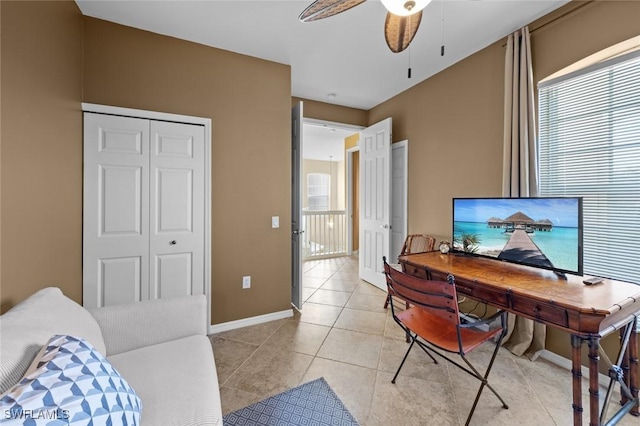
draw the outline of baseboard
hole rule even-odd
[[[214,334],[222,332],[259,324],[281,319],[289,318],[293,316],[293,309],[289,309],[283,311],[275,312],[228,322],[210,325],[208,331],[209,334]]]
[[[540,357],[556,365],[569,371],[570,372],[572,368],[572,361],[559,355],[547,350],[543,350],[540,354]],[[602,373],[599,373],[598,378],[599,385],[607,387],[610,382],[610,378]],[[581,373],[583,377],[589,377],[589,368],[583,365],[581,368]]]

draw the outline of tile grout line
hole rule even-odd
[[[359,423],[362,424],[368,420],[374,400],[375,390],[378,378],[380,359],[382,355],[382,341],[377,364],[375,369],[360,365],[323,357],[318,355],[321,349],[327,340],[331,332],[335,329],[343,330],[336,326],[338,320],[347,308],[348,301],[352,298],[356,291],[357,287],[356,284],[350,292],[349,298],[344,305],[340,306],[339,305],[340,311],[330,327],[329,331],[324,338],[303,376],[307,374],[311,366],[316,359],[321,359],[365,369],[370,370],[374,373],[374,378],[373,387],[366,414],[365,419],[360,419]],[[383,328],[381,337],[384,339],[384,330]],[[356,332],[358,331],[345,329],[352,332]],[[372,335],[374,334],[362,332],[364,334],[368,334]],[[329,280],[328,278],[323,285]],[[339,268],[337,272],[342,268]]]
[[[275,330],[265,339],[264,339],[262,343],[258,345],[244,361],[236,368],[233,371],[222,384],[220,384],[221,387],[225,385],[236,372],[249,361],[264,344],[272,336],[285,324],[282,321],[279,326],[275,328]],[[244,341],[220,337],[222,339],[239,343],[247,344],[251,344],[253,343]],[[253,393],[244,390],[230,387],[228,388],[233,389],[239,390],[244,392]]]
[[[318,354],[325,343],[329,335],[334,328],[337,320],[344,310],[344,306],[343,306],[333,322],[331,326],[329,326],[329,330],[322,341],[312,358],[311,361],[305,370],[301,377],[299,385],[303,384],[301,383],[311,367],[311,366],[317,358],[324,359],[324,358],[318,356]],[[315,289],[311,296],[307,300],[319,289],[326,283],[335,272],[333,272],[321,285],[318,289]],[[304,309],[304,304],[308,302],[303,301],[302,305],[302,309]],[[340,267],[338,270],[342,268]],[[304,282],[304,276],[303,279]]]

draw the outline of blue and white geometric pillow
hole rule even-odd
[[[56,335],[50,339],[20,382],[4,394],[0,400],[0,423],[30,426],[35,425],[57,426],[62,425],[102,425],[121,426],[139,425],[142,403],[134,391],[106,359],[88,342],[80,338],[70,336]]]

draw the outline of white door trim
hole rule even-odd
[[[210,118],[190,116],[168,113],[127,108],[87,103],[82,103],[82,112],[89,112],[132,117],[148,119],[192,124],[204,126],[205,138],[205,164],[204,183],[205,197],[204,250],[204,284],[208,307],[207,312],[207,323],[211,325],[211,242],[212,238],[211,215],[212,202],[211,191],[212,149],[211,142],[212,136],[212,122]]]
[[[397,230],[392,229],[392,234],[396,231],[400,231],[402,234],[402,241],[405,241],[408,231],[408,149],[409,149],[408,145],[409,141],[406,139],[399,142],[392,143],[391,147],[392,149],[392,166],[395,153],[398,149],[403,149],[402,155],[402,159],[404,171],[403,176],[403,184],[401,188],[403,195],[402,197],[403,201],[400,207],[403,210],[401,215],[403,222],[400,230],[396,229]],[[398,261],[396,256],[400,253],[402,246],[400,246],[397,251],[391,250],[390,253],[390,261],[394,262]],[[392,177],[394,172],[392,167]],[[393,243],[391,243],[391,247],[393,248]],[[392,195],[392,201],[393,199],[393,193]]]
[[[291,183],[291,296],[291,303],[296,310],[301,310],[303,305],[302,288],[302,274],[303,252],[302,248],[305,239],[302,218],[302,191],[301,187],[304,138],[304,105],[303,101],[299,101],[292,107],[291,116],[291,172],[292,176]]]
[[[354,254],[353,245],[353,212],[354,208],[353,185],[353,154],[360,151],[359,145],[346,150],[346,161],[347,165],[346,170],[347,178],[346,182],[347,200],[347,254],[350,256]]]
[[[303,123],[306,124],[329,127],[338,129],[343,130],[352,130],[354,134],[365,128],[364,126],[343,123],[325,120],[303,117]]]

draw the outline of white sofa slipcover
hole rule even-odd
[[[133,303],[88,310],[69,299],[56,287],[41,290],[0,317],[0,394],[7,391],[20,380],[41,348],[53,335],[65,334],[84,338],[103,354],[135,391],[142,401],[141,425],[145,426],[222,425],[222,414],[216,369],[211,343],[206,334],[206,300],[204,296],[190,296]]]

